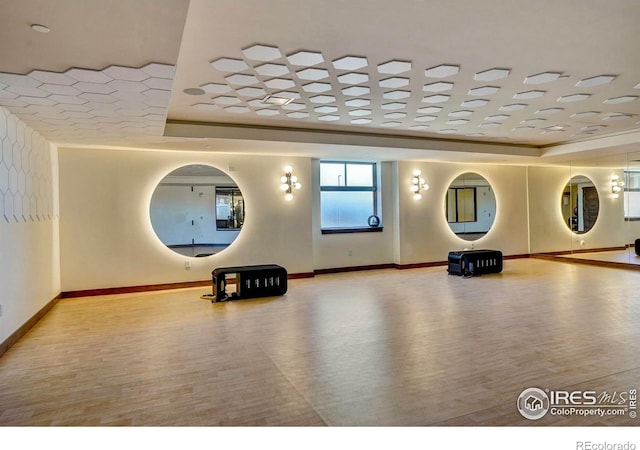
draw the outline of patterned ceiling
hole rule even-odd
[[[281,126],[311,127],[319,123],[331,123],[335,126],[358,125],[362,131],[371,132],[379,128],[393,129],[399,132],[419,132],[455,135],[467,138],[487,138],[534,145],[626,130],[637,127],[640,110],[640,75],[631,82],[609,73],[598,73],[587,76],[555,71],[542,65],[532,73],[523,74],[505,64],[499,67],[475,67],[461,63],[444,62],[430,67],[418,66],[411,61],[388,58],[378,60],[364,55],[347,55],[331,60],[318,50],[304,50],[287,54],[274,44],[255,44],[225,55],[214,55],[210,60],[211,70],[201,76],[202,83],[187,89],[179,95],[192,95],[191,108],[199,112],[193,120],[221,122],[235,120],[234,115],[257,122],[261,117],[277,118]]]
[[[123,146],[193,150],[287,151],[298,152],[302,143],[311,154],[337,156],[335,144],[344,145],[345,153],[360,148],[366,157],[386,158],[390,146],[401,152],[403,158],[434,156],[431,152],[458,152],[456,158],[476,154],[516,157],[535,157],[570,145],[573,151],[640,144],[640,64],[636,44],[640,29],[640,3],[624,0],[568,2],[553,0],[503,2],[499,0],[462,0],[455,2],[356,0],[334,4],[309,0],[238,1],[234,0],[136,0],[56,0],[55,8],[46,0],[24,0],[0,5],[0,104],[49,141],[67,145]],[[29,27],[34,24],[46,25],[51,32],[42,34]],[[266,141],[279,142],[276,149]],[[189,130],[174,125],[189,124]]]

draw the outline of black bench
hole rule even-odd
[[[448,256],[448,268],[447,270],[450,275],[469,276],[474,276],[492,273],[500,273],[503,268],[503,257],[502,252],[495,250],[466,250],[450,252]]]
[[[212,271],[212,281],[213,287],[212,302],[218,302],[227,300],[285,295],[287,288],[287,270],[278,265],[253,265],[249,266],[225,267],[217,268]],[[227,290],[228,285],[234,285],[235,291],[228,293]]]

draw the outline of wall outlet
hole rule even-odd
[[[3,310],[3,306],[4,305],[0,304],[0,317],[2,316]]]
[[[184,263],[185,270],[186,268],[187,270],[191,268],[191,266],[190,261],[186,260]]]
[[[348,250],[348,256],[352,256],[353,254],[352,250]]]

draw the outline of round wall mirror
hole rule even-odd
[[[561,207],[562,215],[565,225],[573,232],[577,234],[587,233],[595,225],[599,212],[599,196],[596,188],[592,181],[585,176],[580,175],[572,177],[567,185],[563,189],[561,200]]]
[[[490,229],[494,222],[496,213],[496,201],[494,193],[488,181],[480,175],[475,173],[464,173],[456,178],[450,185],[447,191],[445,199],[445,217],[452,232],[462,239],[468,241],[474,241],[484,236]]]
[[[162,179],[154,191],[150,204],[150,217],[153,229],[160,240],[170,249],[182,255],[192,257],[206,257],[220,252],[225,249],[236,239],[242,228],[245,216],[244,199],[236,183],[226,174],[220,170],[207,165],[189,165],[174,170]]]

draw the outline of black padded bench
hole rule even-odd
[[[503,268],[503,256],[501,251],[495,250],[465,250],[461,251],[450,252],[448,256],[448,268],[447,270],[450,275],[471,276],[494,273],[500,273]]]
[[[217,268],[212,271],[212,277],[213,289],[212,302],[218,302],[228,300],[284,295],[287,290],[287,270],[278,265],[253,265],[249,266],[225,267]],[[234,284],[235,292],[227,293],[227,286]]]

